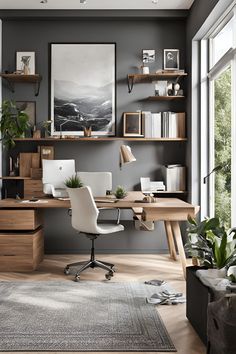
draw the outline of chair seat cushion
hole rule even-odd
[[[124,226],[120,224],[116,225],[118,224],[98,224],[98,230],[99,234],[106,234],[113,233],[117,232],[122,231],[124,230]]]

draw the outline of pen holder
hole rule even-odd
[[[84,127],[84,137],[91,137],[92,129],[91,127]]]

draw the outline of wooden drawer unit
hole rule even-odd
[[[34,230],[38,228],[38,227],[42,225],[42,212],[39,210],[27,209],[23,210],[19,210],[11,209],[7,210],[1,209],[0,212],[0,230]]]
[[[14,233],[16,232],[10,232],[0,233],[0,271],[4,272],[11,271],[16,272],[31,271],[35,270],[40,263],[43,259],[44,253],[44,240],[43,229],[39,228],[38,230],[26,233],[22,232]]]
[[[39,180],[29,179],[31,180],[24,180],[24,197],[27,198],[38,197],[42,197],[46,195],[43,192],[43,184],[41,179]]]

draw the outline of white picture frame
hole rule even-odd
[[[147,63],[151,63],[155,62],[155,50],[147,49],[143,49],[142,54],[142,59],[144,64]]]
[[[92,132],[92,136],[115,136],[116,98],[116,43],[51,43],[51,83],[50,114],[52,123],[51,128],[51,135],[58,135],[62,136],[73,135],[83,136],[85,128],[91,127]]]
[[[35,73],[35,52],[32,52],[27,51],[23,52],[16,52],[16,71],[27,75],[34,75]]]
[[[164,49],[164,70],[179,70],[179,49]]]

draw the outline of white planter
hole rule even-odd
[[[218,269],[213,268],[211,269],[207,269],[205,274],[207,277],[214,278],[225,278],[226,276],[226,268]]]

